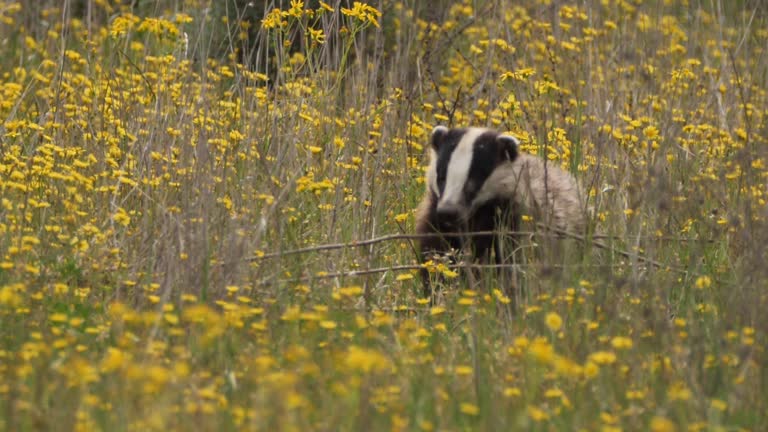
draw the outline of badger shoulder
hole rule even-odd
[[[520,153],[515,160],[499,166],[491,175],[483,192],[492,195],[512,200],[531,214],[538,221],[557,228],[577,232],[582,231],[586,226],[584,195],[575,178],[570,174],[553,163],[532,155]]]

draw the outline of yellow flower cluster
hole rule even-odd
[[[282,1],[281,8],[261,7],[272,2],[237,2],[241,9],[210,1],[92,2],[6,2],[0,5],[0,328],[0,431],[65,427],[77,430],[509,430],[766,430],[766,307],[764,251],[768,220],[768,82],[765,59],[768,19],[752,2],[694,2],[679,0],[376,2]],[[513,241],[502,235],[490,259],[470,264],[460,254],[419,264],[411,235],[424,189],[429,134],[436,124],[491,127],[521,137],[521,149],[571,171],[584,188],[590,225],[584,241],[571,243],[539,231]],[[436,299],[424,298],[421,273],[435,279]],[[522,230],[538,228],[524,208]]]

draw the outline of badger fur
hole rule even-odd
[[[437,125],[430,135],[430,162],[426,175],[426,193],[417,210],[415,231],[419,234],[447,234],[420,238],[420,254],[423,262],[438,254],[444,254],[452,249],[459,250],[470,247],[476,260],[489,261],[493,247],[496,264],[502,263],[499,248],[492,234],[461,236],[462,233],[505,230],[518,231],[523,210],[547,226],[569,231],[580,231],[584,229],[585,221],[582,194],[574,177],[553,164],[534,156],[518,153],[519,139],[484,128],[451,129]],[[426,295],[432,294],[428,271],[423,268],[422,275]]]

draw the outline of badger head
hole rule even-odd
[[[478,128],[450,129],[444,126],[438,126],[433,129],[430,139],[430,165],[427,172],[428,187],[437,199],[436,213],[439,224],[445,227],[455,227],[465,224],[479,207],[495,198],[494,185],[485,183],[493,172],[501,165],[514,161],[518,155],[519,140],[512,136],[500,134],[488,129]]]

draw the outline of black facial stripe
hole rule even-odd
[[[464,190],[464,195],[467,203],[471,203],[486,181],[496,168],[500,162],[499,158],[500,152],[496,138],[496,134],[492,132],[488,132],[478,137],[473,148],[473,156]]]
[[[451,156],[456,147],[455,143],[450,144],[446,143],[441,146],[438,156],[437,164],[436,168],[437,172],[437,184],[440,197],[443,195],[447,177],[448,164],[449,164]]]
[[[458,144],[466,131],[465,129],[451,129],[442,139],[437,149],[438,157],[436,167],[436,178],[439,195],[442,197],[446,183],[448,166],[452,155]]]

